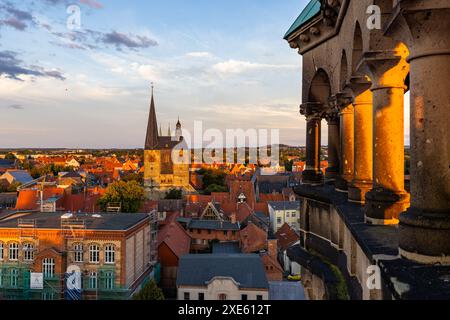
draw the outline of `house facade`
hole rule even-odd
[[[269,290],[269,284],[265,273],[264,266],[259,256],[255,254],[204,254],[202,255],[186,255],[181,258],[177,279],[177,290],[178,300],[268,300]]]
[[[148,214],[103,214],[99,215],[81,214],[41,213],[16,216],[0,222],[0,296],[5,299],[13,299],[60,300],[66,298],[68,292],[65,279],[70,270],[79,270],[79,285],[80,293],[77,299],[126,299],[137,290],[153,269],[150,259],[150,222]],[[32,284],[36,276],[44,281],[42,287],[34,288]]]

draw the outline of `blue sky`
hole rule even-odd
[[[0,108],[2,124],[0,128],[0,147],[55,147],[126,148],[143,146],[150,98],[150,82],[155,82],[155,95],[158,119],[165,133],[169,122],[173,128],[179,115],[184,127],[192,131],[194,120],[203,120],[203,128],[216,128],[222,130],[230,128],[280,129],[281,143],[300,145],[305,144],[305,121],[298,113],[301,96],[301,58],[282,38],[285,32],[306,4],[307,0],[129,0],[32,0],[16,1],[0,0]],[[67,6],[74,3],[80,7],[81,29],[72,31],[67,28]]]

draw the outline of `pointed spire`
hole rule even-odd
[[[172,133],[171,134],[170,122],[168,125],[168,136],[170,137]]]
[[[178,120],[176,126],[177,128],[181,128],[181,125],[180,120],[178,115]]]
[[[163,135],[162,131],[162,127],[160,124],[159,129],[159,136],[162,137]]]
[[[152,82],[151,87],[152,91],[150,107],[150,111],[148,121],[147,131],[145,145],[145,149],[147,150],[151,150],[157,147],[158,143],[158,130],[156,114],[154,99],[154,94],[153,96],[154,87]]]

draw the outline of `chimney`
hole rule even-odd
[[[231,223],[234,224],[237,222],[236,213],[232,213],[231,216]]]
[[[268,239],[268,252],[269,256],[275,259],[277,259],[278,255],[277,240],[278,239]]]

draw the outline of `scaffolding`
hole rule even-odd
[[[158,211],[159,210],[155,209],[150,212],[149,217],[150,215],[150,237],[148,243],[150,251],[150,263],[153,267],[154,266],[158,263],[158,253],[157,249],[158,241],[157,234],[158,236]]]

